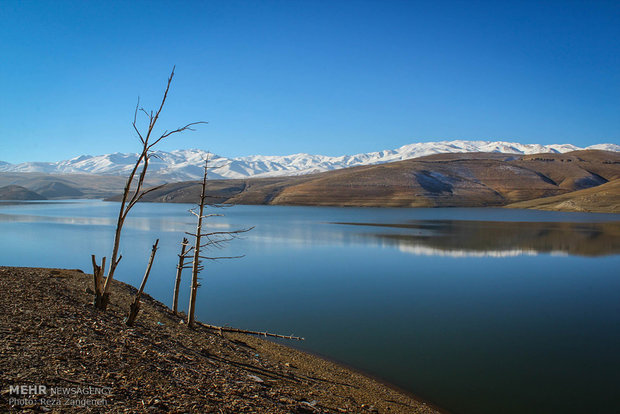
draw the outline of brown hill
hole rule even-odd
[[[269,204],[272,198],[276,195],[285,187],[310,179],[315,176],[303,176],[299,177],[290,177],[242,179],[208,180],[208,201],[212,203],[263,204]],[[201,187],[201,183],[196,181],[171,183],[151,192],[144,197],[143,201],[158,202],[194,203],[198,201]],[[108,199],[110,201],[121,201],[121,195],[117,195]]]
[[[31,191],[24,187],[16,185],[7,185],[9,186],[0,187],[0,200],[45,200],[45,197],[35,192]]]
[[[565,194],[574,191],[597,186],[620,177],[620,153],[590,150],[559,154],[518,155],[491,153],[441,154],[391,163],[343,169],[305,176],[262,179],[232,180],[214,180],[209,183],[209,189],[214,201],[241,204],[321,205],[338,206],[416,207],[461,207],[502,206],[521,201]],[[174,183],[150,194],[147,201],[171,202],[196,202],[199,188],[197,183]]]
[[[370,206],[442,207],[463,206],[499,206],[519,201],[561,194],[598,185],[620,176],[620,155],[601,151],[580,151],[566,154],[546,154],[518,157],[494,154],[443,154],[381,165],[340,170],[326,173],[310,181],[287,187],[272,200],[272,204],[304,204]]]
[[[602,185],[557,196],[539,199],[529,200],[508,205],[509,208],[526,208],[546,210],[554,210],[584,212],[597,212],[616,213],[620,212],[620,179],[616,179]]]
[[[46,182],[38,183],[30,187],[30,189],[48,198],[80,198],[84,196],[83,192],[71,185],[65,183],[61,181],[52,181]]]
[[[127,178],[122,176],[86,174],[58,174],[11,172],[0,172],[0,186],[17,185],[44,196],[48,199],[87,198],[100,198],[109,197],[122,192]],[[161,183],[161,181],[147,179],[147,185],[154,186]]]

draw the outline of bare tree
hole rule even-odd
[[[197,225],[195,233],[185,232],[194,238],[194,245],[183,254],[186,256],[193,255],[192,268],[192,275],[190,291],[189,308],[187,318],[187,323],[189,327],[193,327],[195,318],[195,307],[197,292],[199,286],[198,275],[204,268],[202,264],[202,260],[212,260],[240,258],[244,256],[205,256],[201,254],[202,249],[215,248],[221,248],[228,242],[236,238],[239,234],[247,232],[253,229],[253,227],[249,228],[231,231],[227,231],[203,232],[203,220],[211,217],[222,216],[222,214],[204,214],[205,207],[208,203],[206,202],[207,198],[206,190],[207,178],[209,168],[207,159],[205,160],[204,171],[198,208],[198,213],[194,209],[188,210],[197,217]]]
[[[175,284],[173,294],[173,311],[176,315],[178,312],[178,298],[180,287],[181,277],[182,271],[185,267],[186,251],[189,241],[184,237],[181,243],[181,253],[177,256],[179,256],[179,262],[177,266],[177,271],[175,280]]]
[[[224,215],[220,214],[205,214],[205,206],[220,207],[223,206],[207,203],[207,182],[209,166],[209,158],[205,160],[201,192],[197,212],[193,209],[188,210],[197,218],[196,233],[185,232],[194,238],[194,245],[188,248],[189,242],[185,237],[182,242],[182,248],[177,267],[177,275],[174,292],[174,308],[176,312],[181,269],[192,267],[189,307],[187,318],[187,326],[193,328],[195,324],[217,332],[221,335],[224,332],[231,332],[304,341],[304,338],[292,335],[283,335],[274,333],[254,331],[235,328],[210,325],[195,320],[195,311],[198,287],[200,286],[198,274],[205,269],[201,261],[206,260],[231,259],[240,258],[244,256],[206,256],[202,254],[203,249],[222,248],[226,244],[236,238],[242,233],[251,231],[254,227],[230,231],[203,232],[203,220],[213,217]],[[193,256],[191,266],[184,261]]]
[[[153,137],[153,131],[166,101],[174,73],[174,67],[168,79],[166,88],[161,102],[157,110],[148,112],[140,106],[139,98],[134,112],[133,127],[142,145],[142,150],[127,180],[120,205],[113,245],[112,256],[109,265],[108,274],[104,284],[102,279],[104,270],[105,258],[103,258],[101,267],[97,266],[93,256],[93,267],[95,275],[95,305],[98,309],[105,310],[109,302],[110,289],[116,268],[122,257],[119,253],[121,235],[123,226],[129,212],[134,205],[142,199],[144,195],[161,187],[154,187],[143,191],[143,186],[153,147],[164,139],[174,134],[189,130],[193,130],[192,126],[207,123],[203,121],[194,122],[170,131],[166,130],[158,137]],[[145,115],[148,120],[148,126],[144,132],[140,132],[137,122],[139,112]]]
[[[155,256],[158,246],[159,239],[157,239],[155,243],[152,247],[152,250],[142,282],[135,296],[134,300],[130,306],[130,310],[127,318],[125,322],[127,326],[133,326],[134,323],[140,309],[140,299],[143,292],[150,273]]]

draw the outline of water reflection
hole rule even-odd
[[[50,217],[34,215],[24,215],[0,214],[0,222],[19,223],[54,223],[76,225],[96,225],[105,226],[114,224],[114,220],[111,218],[97,217]]]
[[[400,251],[417,255],[432,255],[458,257],[509,257],[542,253],[557,255],[602,256],[620,254],[620,222],[575,223],[557,222],[513,222],[434,220],[412,221],[402,224],[355,223],[333,223],[337,224],[381,228],[380,232],[367,232],[364,236],[381,240],[386,243],[396,246]]]
[[[611,215],[494,209],[359,209],[264,206],[236,206],[208,224],[232,229],[257,227],[227,247],[226,255],[246,255],[242,260],[208,263],[196,306],[199,319],[218,325],[299,334],[308,340],[296,345],[370,372],[458,413],[617,412],[620,402],[616,388],[620,381],[620,303],[617,296],[620,291],[620,215]],[[118,204],[85,199],[79,202],[0,204],[0,265],[91,268],[91,254],[107,256],[113,241]],[[181,237],[195,229],[194,217],[186,212],[193,205],[167,204],[139,204],[133,209],[120,242],[124,258],[117,272],[117,279],[135,285],[140,284],[153,241],[160,237],[160,248],[147,287],[148,294],[170,306]],[[183,273],[180,308],[187,309],[189,289],[188,275]]]
[[[0,214],[0,222],[17,223],[47,223],[71,225],[82,226],[116,226],[116,218],[108,217],[62,217],[50,216],[28,215]],[[182,232],[192,228],[190,223],[179,221],[174,221],[167,218],[159,218],[131,217],[126,222],[126,227],[138,230],[147,231]],[[211,227],[216,227],[227,228],[228,224],[218,224]]]

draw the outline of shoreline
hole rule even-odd
[[[551,208],[545,205],[537,206],[524,206],[528,203],[536,201],[542,201],[546,199],[534,199],[521,202],[502,205],[486,205],[458,206],[454,205],[438,206],[388,206],[360,205],[332,204],[291,204],[245,203],[223,204],[227,206],[254,206],[277,207],[299,207],[353,209],[392,209],[405,210],[409,209],[413,210],[422,209],[497,209],[563,213],[605,215],[609,216],[612,215],[620,216],[620,209],[616,208],[612,209],[608,209],[603,207],[590,209],[579,209],[570,207],[556,208]],[[116,203],[121,202],[108,197],[106,198],[54,198],[42,200],[0,200],[0,204],[9,205],[33,204],[37,203],[46,204],[56,204],[87,201],[98,201]],[[196,202],[180,201],[169,201],[141,200],[140,203],[155,204],[179,204],[196,205]]]
[[[322,354],[306,350],[301,350],[289,345],[283,344],[278,344],[290,348],[316,358],[324,360],[337,366],[344,370],[351,371],[383,385],[391,389],[400,394],[405,395],[412,399],[432,408],[441,414],[454,414],[454,413],[440,406],[433,402],[421,397],[410,391],[406,390],[384,378],[358,368],[346,363]],[[267,340],[271,341],[273,340],[267,339]]]
[[[200,325],[191,331],[164,305],[144,293],[140,314],[131,329],[122,323],[136,289],[118,280],[113,283],[110,307],[103,314],[92,307],[92,296],[85,291],[92,285],[92,276],[76,270],[18,267],[0,267],[0,303],[6,311],[0,316],[0,330],[5,335],[0,341],[3,377],[0,398],[1,411],[46,410],[54,407],[40,405],[24,406],[10,400],[9,385],[44,385],[48,387],[87,384],[110,388],[111,392],[106,401],[106,412],[124,410],[156,412],[299,412],[354,412],[447,413],[391,384],[338,362],[279,343],[251,335],[225,332],[221,335]],[[84,411],[85,407],[62,406],[62,411]],[[100,412],[98,406],[86,406],[86,412]]]

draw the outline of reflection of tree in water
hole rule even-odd
[[[553,252],[584,256],[599,256],[620,254],[620,222],[571,223],[567,222],[509,222],[438,220],[414,221],[401,224],[349,223],[338,223],[352,225],[390,228],[390,232],[369,233],[368,236],[382,239],[383,241],[396,244],[400,247],[430,248],[446,251],[455,251],[494,252],[519,250],[546,253]]]

